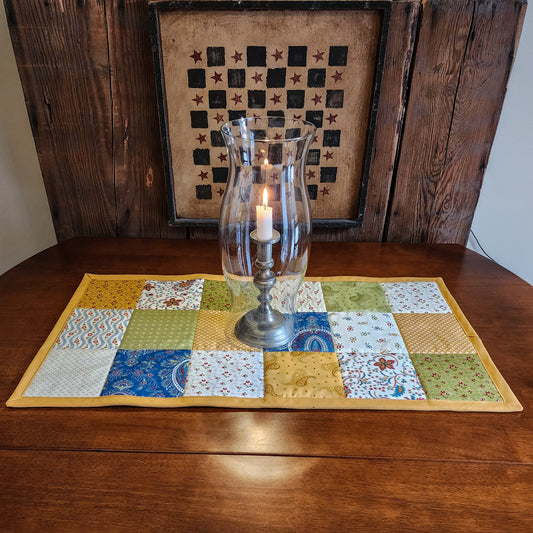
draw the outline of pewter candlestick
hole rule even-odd
[[[257,245],[257,258],[255,263],[259,270],[254,277],[254,284],[260,291],[258,298],[259,306],[245,314],[237,323],[235,327],[235,336],[244,343],[254,347],[269,348],[285,346],[289,342],[293,334],[293,324],[291,320],[270,306],[271,297],[270,292],[276,282],[276,275],[270,270],[274,263],[272,256],[272,245],[280,240],[280,233],[273,229],[271,239],[264,241],[258,239],[257,233],[255,229],[250,235],[251,240]]]

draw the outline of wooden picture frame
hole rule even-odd
[[[372,228],[366,234],[380,234],[384,225],[393,166],[403,113],[404,96],[413,38],[405,35],[387,46],[394,1],[326,1],[317,2],[306,1],[252,2],[229,1],[221,2],[154,1],[150,3],[150,17],[170,224],[174,226],[207,227],[217,225],[218,212],[214,196],[218,192],[218,207],[223,193],[224,167],[212,162],[218,157],[222,163],[225,149],[215,127],[245,111],[249,117],[259,101],[258,111],[265,114],[278,110],[317,121],[317,148],[311,146],[308,189],[311,197],[314,228],[348,228],[364,232],[365,212],[371,211]],[[403,58],[403,63],[391,67],[389,75],[383,76],[387,54]],[[409,9],[403,9],[397,21],[409,19]],[[326,158],[337,159],[337,166],[321,164]],[[262,92],[261,99],[252,98],[250,94]],[[313,95],[319,105],[312,107]],[[228,105],[232,93],[235,104]],[[282,83],[274,74],[281,73]]]

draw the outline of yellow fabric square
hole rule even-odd
[[[454,354],[475,354],[476,350],[453,314],[447,313],[424,314],[420,313],[402,313],[393,315],[396,321],[409,353]]]
[[[81,308],[114,309],[135,309],[145,284],[145,280],[92,280],[83,296],[77,306]]]
[[[241,315],[227,311],[209,310],[201,309],[199,312],[195,335],[193,345],[193,350],[222,351],[257,351],[257,349],[241,343],[236,337],[234,333],[234,328],[237,321]]]
[[[311,398],[345,398],[345,393],[336,353],[322,352],[264,352],[265,381],[265,400],[274,397]]]

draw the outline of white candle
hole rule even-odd
[[[268,163],[270,162],[265,157],[264,162],[261,166],[261,174],[264,183],[268,183],[272,170],[272,165]]]
[[[268,207],[268,193],[265,186],[263,193],[263,205],[256,206],[257,224],[257,235],[259,240],[263,241],[267,241],[272,239],[272,207]]]

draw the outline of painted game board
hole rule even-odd
[[[232,312],[229,289],[222,276],[196,275],[181,277],[157,276],[107,276],[87,274],[7,404],[12,407],[48,406],[85,407],[120,405],[163,407],[206,406],[267,408],[384,409],[499,411],[521,411],[521,406],[494,365],[480,341],[441,279],[322,278],[310,278],[303,281],[296,299],[296,332],[288,346],[262,350],[238,342],[232,330],[240,314]],[[281,306],[280,296],[273,290],[273,307]]]

